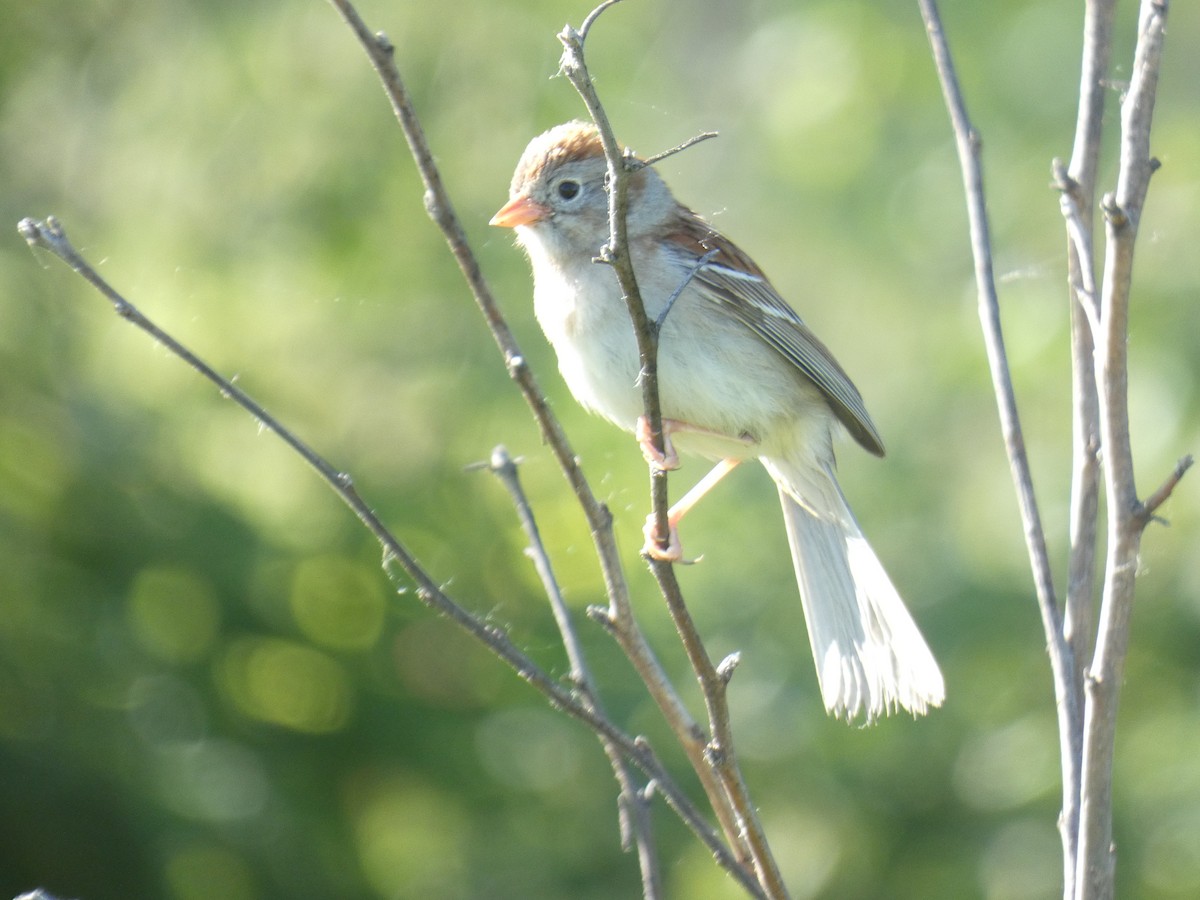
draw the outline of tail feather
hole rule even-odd
[[[787,531],[823,700],[829,713],[853,719],[862,713],[868,722],[901,707],[916,715],[924,714],[930,706],[939,706],[944,698],[944,682],[935,659],[880,562],[859,529],[831,473],[827,473],[833,491],[823,490],[825,510],[799,501],[777,465],[767,465],[778,483]]]

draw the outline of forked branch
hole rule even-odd
[[[1082,705],[1081,686],[1072,646],[1066,639],[1062,612],[1055,591],[1044,530],[1036,498],[1005,347],[993,270],[990,232],[981,160],[982,140],[969,118],[935,0],[918,0],[930,41],[932,53],[956,140],[966,195],[979,312],[1004,442],[1016,493],[1052,672],[1060,738],[1060,756],[1063,781],[1063,819],[1074,821],[1079,791],[1078,759],[1081,742]],[[1064,859],[1074,858],[1074,830],[1063,829]]]
[[[247,411],[264,429],[276,435],[301,456],[372,533],[384,549],[384,568],[390,572],[390,563],[396,562],[417,587],[415,593],[422,603],[453,621],[509,666],[557,708],[584,723],[641,770],[667,802],[712,854],[753,896],[764,897],[753,880],[695,808],[647,744],[624,733],[598,711],[575,688],[562,685],[513,644],[505,630],[476,616],[448,595],[399,540],[387,528],[358,493],[350,476],[338,470],[232,381],[219,374],[200,357],[151,320],[102,278],[90,263],[73,247],[59,223],[52,217],[41,223],[27,218],[18,223],[18,231],[31,247],[47,250],[60,259],[108,299],[116,312],[214,384],[221,394]]]
[[[1115,854],[1112,838],[1112,778],[1118,703],[1129,639],[1141,537],[1150,517],[1146,507],[1159,508],[1189,467],[1185,460],[1147,504],[1138,499],[1134,476],[1128,408],[1128,339],[1134,250],[1151,177],[1159,165],[1149,149],[1168,8],[1167,0],[1143,0],[1139,11],[1138,32],[1130,83],[1121,105],[1121,148],[1116,189],[1101,202],[1105,218],[1105,258],[1101,291],[1101,325],[1096,342],[1095,376],[1098,388],[1104,486],[1108,504],[1107,556],[1094,652],[1086,677],[1078,856],[1074,883],[1077,900],[1106,900],[1114,895]]]
[[[930,37],[933,55],[958,143],[967,196],[981,313],[1004,435],[1015,480],[1053,672],[1058,710],[1063,779],[1063,809],[1060,821],[1064,854],[1064,897],[1069,898],[1110,898],[1113,892],[1112,761],[1118,696],[1129,637],[1135,576],[1142,532],[1192,463],[1188,456],[1145,502],[1139,501],[1134,483],[1128,412],[1127,344],[1133,252],[1150,177],[1159,165],[1148,150],[1168,4],[1165,0],[1142,0],[1131,83],[1122,103],[1120,164],[1117,188],[1101,202],[1107,232],[1102,279],[1096,273],[1093,225],[1105,88],[1111,58],[1114,0],[1087,0],[1084,22],[1084,48],[1075,144],[1069,166],[1056,160],[1053,169],[1067,231],[1068,281],[1072,293],[1073,425],[1074,459],[1071,495],[1071,548],[1065,617],[1060,615],[1025,456],[999,327],[979,153],[980,141],[967,116],[934,0],[918,0]],[[1107,557],[1100,609],[1093,640],[1094,571],[1101,473],[1108,503]],[[1083,657],[1095,646],[1084,677]]]
[[[530,407],[546,441],[579,500],[593,538],[610,604],[607,624],[657,704],[696,771],[730,846],[739,848],[736,877],[748,887],[754,878],[742,867],[750,858],[740,846],[738,819],[714,771],[705,763],[703,734],[671,684],[636,623],[608,509],[595,497],[563,430],[531,372],[479,268],[443,184],[416,111],[394,60],[394,49],[387,37],[370,32],[349,0],[330,0],[359,40],[377,72],[409,146],[426,189],[426,207],[448,242],[512,375]],[[585,34],[602,10],[618,0],[612,0],[595,11],[584,23]]]

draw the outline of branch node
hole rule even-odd
[[[573,694],[578,697],[584,697],[588,698],[589,703],[593,702],[593,696],[586,675],[577,671],[571,671],[562,676],[562,681],[571,688]]]
[[[1113,192],[1108,192],[1104,196],[1101,202],[1101,207],[1106,219],[1114,229],[1124,229],[1129,223],[1128,217],[1124,209],[1119,205]]]
[[[1068,196],[1078,203],[1080,187],[1079,182],[1070,175],[1064,160],[1056,157],[1052,161],[1053,188]]]
[[[724,658],[721,663],[717,666],[717,673],[723,683],[727,686],[732,678],[737,667],[740,663],[742,658],[740,651],[735,651]]]
[[[1175,488],[1193,464],[1194,458],[1189,454],[1181,458],[1177,463],[1174,469],[1163,483],[1146,501],[1139,503],[1135,510],[1134,517],[1135,522],[1143,529],[1152,521],[1157,521],[1163,524],[1170,524],[1166,520],[1156,514],[1158,509],[1169,499]]]
[[[423,195],[423,204],[429,218],[444,231],[450,226],[450,217],[447,213],[447,208],[436,191],[427,188]]]
[[[641,800],[646,803],[651,802],[656,794],[658,784],[657,779],[651,778],[646,784],[640,793]]]
[[[613,518],[610,510],[607,504],[603,503],[597,503],[596,507],[595,516],[596,521],[600,528],[607,530],[612,528]],[[575,461],[577,465],[579,461],[577,457]]]
[[[26,242],[32,246],[38,240],[38,228],[37,224],[32,218],[26,217],[19,221],[17,227],[18,232]]]
[[[390,57],[394,55],[394,46],[386,34],[380,31],[375,33],[374,38],[374,42],[379,51]]]
[[[727,756],[724,748],[715,738],[706,744],[704,750],[704,755],[706,760],[712,768],[719,770],[726,764]]]
[[[488,468],[495,473],[511,473],[516,471],[516,460],[510,455],[505,446],[501,444],[496,446],[491,453],[488,464]]]
[[[597,604],[593,604],[588,606],[585,611],[587,616],[602,627],[611,634],[615,634],[617,627],[617,621],[611,609],[608,607]]]

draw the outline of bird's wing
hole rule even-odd
[[[694,214],[670,240],[682,253],[696,261],[708,255],[708,260],[693,274],[694,284],[723,311],[743,324],[791,363],[819,388],[837,417],[865,449],[878,456],[884,455],[883,443],[858,390],[832,354],[774,288],[756,264],[734,244]]]

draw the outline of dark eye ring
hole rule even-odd
[[[571,179],[567,179],[560,182],[557,187],[557,192],[560,197],[565,200],[572,200],[580,193],[581,187],[579,182]]]

